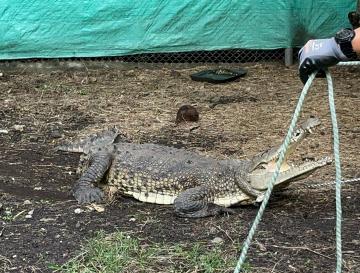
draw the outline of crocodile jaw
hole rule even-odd
[[[321,124],[320,120],[317,118],[310,118],[303,122],[295,131],[291,137],[290,142],[284,155],[284,161],[286,161],[286,158],[294,152],[296,148],[302,141],[305,138],[310,134],[311,134],[313,129]],[[275,164],[275,162],[279,157],[282,147],[283,146],[274,147],[266,151],[261,153],[254,156],[252,160],[252,170],[254,170],[260,166],[262,166],[268,169],[271,165]]]
[[[290,166],[286,164],[281,166],[279,174],[276,180],[275,185],[287,186],[291,182],[308,177],[313,171],[332,162],[332,158],[327,157],[320,160],[307,162],[299,166]],[[267,185],[274,174],[276,165],[272,164],[265,169],[257,169],[253,171],[249,174],[249,178],[251,186],[257,190],[263,190],[263,191],[267,189]]]

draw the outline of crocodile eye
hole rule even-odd
[[[262,169],[266,169],[266,165],[268,165],[266,163],[262,163],[260,164],[257,166],[256,166],[255,170]]]

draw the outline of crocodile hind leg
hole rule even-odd
[[[234,212],[230,209],[214,204],[210,202],[209,197],[210,196],[209,191],[206,187],[202,186],[192,188],[188,189],[181,193],[179,195],[174,201],[174,205],[176,214],[181,217],[186,217],[197,218],[201,217],[212,216],[224,213],[232,213]]]
[[[73,194],[77,201],[81,204],[85,203],[98,202],[103,198],[104,194],[99,188],[95,187],[103,178],[110,166],[112,161],[112,157],[110,153],[97,153],[92,156],[90,160],[89,166],[82,175],[75,183],[72,190]]]

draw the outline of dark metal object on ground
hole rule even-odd
[[[218,68],[220,69],[208,70],[207,70],[195,73],[190,76],[192,80],[196,81],[214,83],[224,83],[236,80],[237,79],[246,75],[247,72],[248,71],[242,68],[234,69],[230,69]]]

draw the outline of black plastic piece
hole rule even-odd
[[[190,75],[191,79],[195,81],[214,83],[224,83],[233,81],[237,79],[246,75],[248,71],[242,68],[234,69],[228,69],[220,68],[218,69],[201,71]]]

